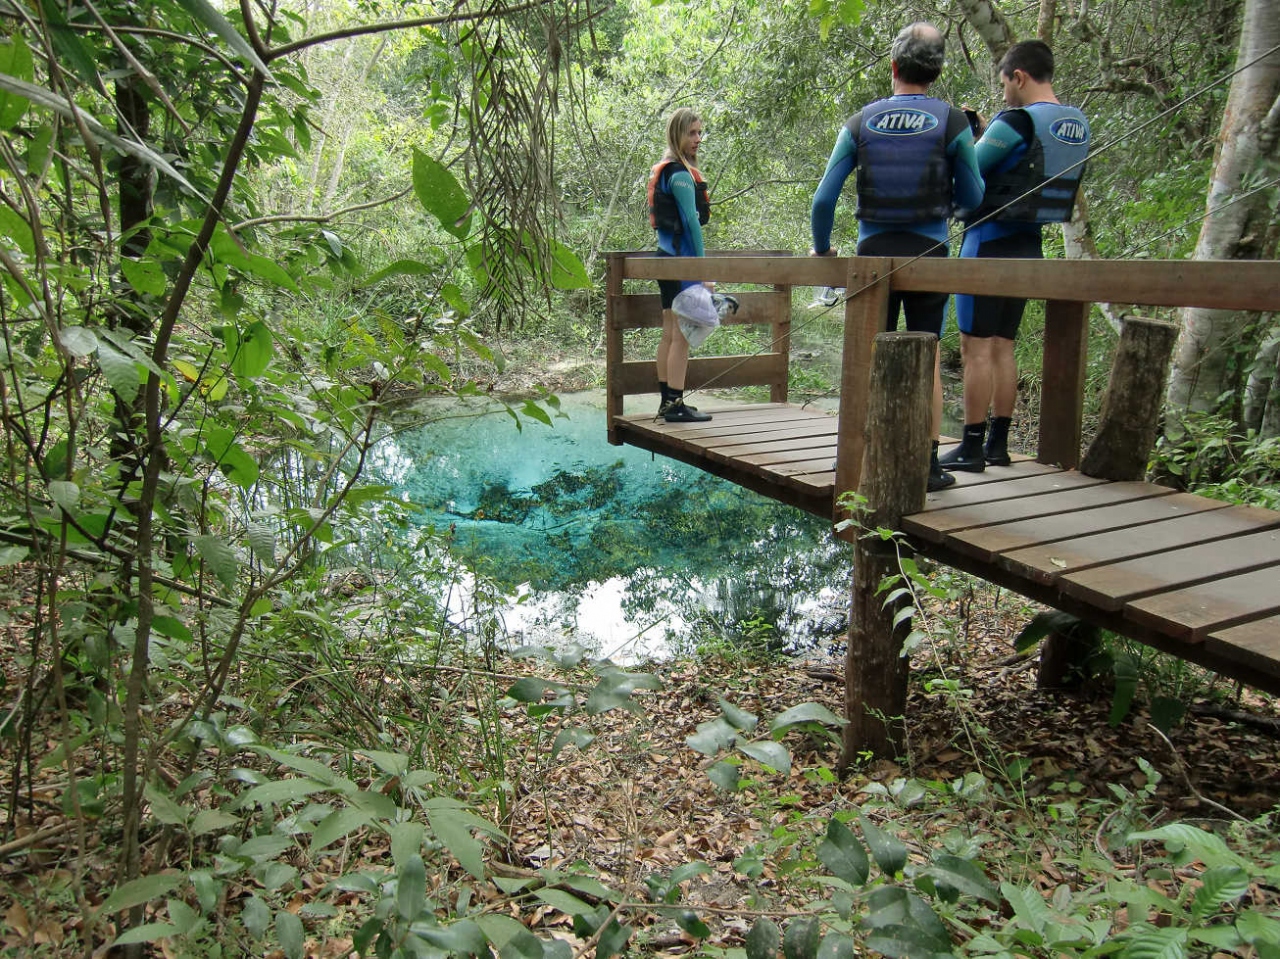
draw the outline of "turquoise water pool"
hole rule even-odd
[[[781,649],[809,648],[842,638],[849,576],[847,547],[831,538],[829,523],[663,457],[607,443],[602,393],[561,395],[561,414],[550,427],[524,416],[520,427],[501,406],[437,405],[428,410],[433,422],[380,443],[371,478],[394,487],[398,495],[423,508],[416,522],[450,532],[453,557],[497,582],[510,601],[502,616],[513,642],[561,643],[570,639],[621,662],[656,657],[712,642],[763,643]]]

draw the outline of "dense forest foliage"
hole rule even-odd
[[[887,45],[906,21],[928,18],[948,34],[948,66],[935,92],[991,115],[999,106],[992,64],[1012,37],[1046,36],[1059,53],[1058,92],[1090,115],[1096,138],[1078,221],[1051,242],[1055,256],[1275,258],[1279,223],[1280,10],[1274,0],[1042,0],[1038,3],[707,0],[532,0],[523,3],[110,1],[71,3],[0,2],[0,399],[3,403],[0,500],[6,668],[0,729],[6,773],[4,848],[13,854],[48,840],[70,865],[58,893],[83,955],[114,939],[133,954],[161,940],[187,956],[265,950],[264,936],[290,956],[304,954],[304,925],[289,897],[300,884],[295,852],[373,833],[389,837],[393,862],[337,881],[368,904],[351,948],[383,955],[567,955],[564,945],[497,921],[477,924],[461,892],[449,910],[426,903],[426,864],[451,854],[474,879],[488,875],[481,844],[500,845],[510,798],[500,780],[467,775],[436,745],[451,738],[435,708],[389,718],[361,708],[370,676],[408,675],[415,660],[471,677],[462,696],[532,703],[548,721],[547,750],[587,746],[591,737],[567,718],[627,707],[653,680],[603,664],[566,682],[503,683],[493,620],[450,621],[426,587],[463,574],[440,559],[448,549],[408,523],[405,505],[361,479],[368,456],[407,397],[485,394],[506,362],[535,364],[547,347],[586,355],[600,348],[602,252],[650,246],[643,187],[673,107],[697,108],[708,132],[701,160],[715,201],[709,248],[806,251],[810,200],[841,121],[888,88]],[[1280,460],[1280,330],[1273,316],[1185,316],[1158,465],[1164,474],[1272,504]],[[870,897],[917,940],[881,952],[946,951],[953,936],[977,952],[1021,951],[1012,935],[993,946],[955,922],[945,930],[918,894],[891,882]],[[859,838],[834,820],[819,857],[850,888],[867,883],[865,841],[886,877],[901,873],[900,846],[866,822]],[[543,896],[604,957],[628,942],[611,900],[580,876],[569,892]],[[1001,895],[965,858],[951,854],[918,887],[941,902]],[[1193,918],[1212,916],[1255,876],[1216,846],[1201,856],[1221,881]],[[1275,919],[1257,916],[1216,935],[1214,948],[1276,952]],[[413,572],[378,584],[377,602],[354,604],[332,570],[376,566]],[[516,421],[551,421],[554,395],[502,397]],[[817,921],[788,929],[788,955],[820,956]],[[463,724],[490,743],[502,739],[497,707]],[[821,735],[828,717],[814,708],[775,725]],[[1094,317],[1102,357],[1123,305]],[[769,955],[779,929],[758,924],[747,953]],[[38,827],[47,788],[62,818],[47,834]],[[288,692],[324,686],[303,719]],[[744,750],[775,768],[785,760],[767,742]],[[853,204],[843,203],[836,235],[853,235]],[[745,731],[748,719],[726,705],[726,723]],[[850,954],[848,936],[828,943],[830,956]],[[697,939],[701,920],[681,914],[680,927]],[[676,877],[654,900],[675,903]]]

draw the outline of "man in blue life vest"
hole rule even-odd
[[[961,257],[1040,258],[1042,254],[1041,224],[1069,221],[1089,150],[1089,126],[1081,110],[1060,103],[1053,90],[1054,58],[1049,46],[1040,41],[1026,41],[1012,45],[1000,62],[999,71],[1006,108],[991,121],[976,145],[977,161],[987,184],[983,205],[965,218],[972,223],[962,244]],[[961,335],[965,424],[961,443],[940,458],[944,469],[982,473],[987,465],[1009,465],[1008,434],[1017,397],[1017,369],[1014,346],[1026,301],[1020,298],[956,295],[956,313]],[[989,433],[987,419],[989,407],[992,414]]]
[[[934,26],[920,21],[903,28],[891,47],[892,96],[867,105],[843,125],[811,205],[812,256],[837,255],[830,243],[836,205],[846,179],[856,170],[858,255],[892,257],[947,256],[948,221],[956,208],[971,209],[981,201],[984,186],[976,163],[972,130],[962,111],[928,95],[928,88],[941,73],[945,50],[944,37]],[[890,298],[887,330],[897,329],[900,307],[905,314],[907,330],[942,334],[948,295],[944,293],[894,293]],[[937,453],[942,414],[941,380],[935,363],[932,442],[928,491],[937,491],[956,482],[939,467]]]

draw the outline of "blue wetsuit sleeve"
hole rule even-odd
[[[992,120],[975,147],[978,168],[984,177],[1006,160],[1017,150],[1026,146],[1030,141],[1030,137],[1023,134],[1017,127],[1017,121],[1013,120],[1010,111],[999,115]]]
[[[846,180],[857,166],[857,145],[847,127],[842,127],[813,200],[811,211],[811,229],[813,249],[817,254],[829,251],[836,205]]]
[[[668,183],[669,189],[676,202],[683,227],[681,255],[704,256],[704,249],[702,233],[697,212],[695,184],[692,175],[682,169],[671,174]]]
[[[948,145],[947,153],[952,162],[954,187],[953,192],[953,203],[961,213],[975,209],[981,204],[985,188],[984,180],[977,161],[973,135],[966,122],[965,128],[958,133]]]

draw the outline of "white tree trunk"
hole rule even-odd
[[[955,0],[956,5],[965,19],[983,41],[991,54],[993,61],[998,63],[1014,40],[1011,30],[1002,13],[991,0]]]
[[[1245,0],[1236,67],[1252,63],[1233,79],[1221,124],[1204,219],[1194,255],[1196,260],[1253,259],[1267,256],[1269,208],[1266,191],[1232,204],[1237,195],[1247,192],[1246,182],[1267,155],[1261,151],[1264,142],[1275,133],[1267,127],[1268,114],[1280,95],[1280,51],[1258,59],[1280,44],[1280,0]],[[1179,413],[1214,408],[1223,392],[1236,388],[1231,378],[1232,341],[1246,321],[1246,315],[1229,311],[1188,308],[1182,312],[1182,324],[1166,399],[1172,424]]]

